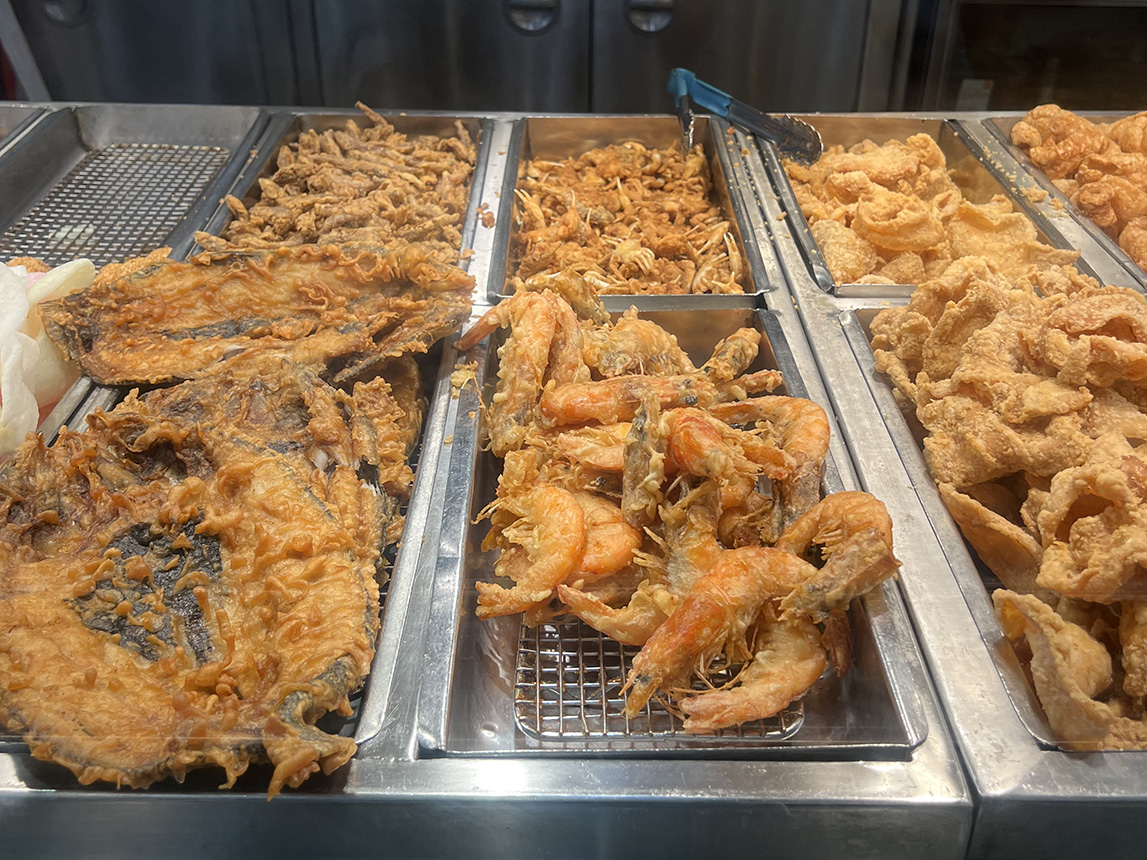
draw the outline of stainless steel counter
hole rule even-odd
[[[866,325],[877,310],[906,300],[902,289],[876,286],[853,292],[820,284],[797,235],[804,218],[779,217],[793,197],[773,150],[738,135],[756,154],[747,164],[761,207],[769,223],[795,225],[791,231],[780,226],[778,250],[789,288],[785,296],[765,298],[793,306],[809,339],[863,487],[897,510],[898,550],[907,567],[899,582],[976,797],[976,816],[969,848],[969,857],[1078,856],[1142,857],[1138,824],[1147,812],[1147,753],[1132,751],[1077,753],[1059,751],[1012,650],[995,619],[986,588],[959,531],[944,506],[903,413],[894,401],[887,379],[875,371]],[[968,150],[988,168],[1021,208],[1027,209],[1023,190],[1035,184],[1016,162],[1002,159],[998,139],[982,125],[988,116],[968,115],[957,118],[955,128]],[[1053,245],[1082,249],[1087,266],[1107,283],[1133,286],[1131,277],[1099,243],[1084,241],[1081,228],[1038,220]],[[823,118],[824,129],[847,129],[852,140],[826,138],[825,144],[880,137],[883,129],[911,120],[933,125],[937,133],[953,126],[936,115],[853,115]]]
[[[834,434],[830,454],[839,488],[866,488],[885,500],[893,517],[897,555],[905,563],[898,583],[889,583],[865,599],[862,611],[871,626],[872,695],[886,696],[907,740],[883,753],[866,744],[796,748],[792,743],[723,749],[539,749],[527,744],[512,720],[484,722],[508,711],[510,692],[496,683],[472,687],[455,668],[491,641],[456,632],[473,611],[462,572],[474,495],[478,439],[476,391],[468,386],[455,398],[448,381],[458,355],[443,348],[404,542],[389,589],[374,667],[355,730],[360,752],[348,766],[267,803],[264,772],[254,773],[232,792],[219,792],[210,773],[140,792],[78,786],[63,768],[34,761],[18,741],[0,745],[0,851],[7,856],[184,856],[233,853],[324,854],[631,856],[659,853],[798,853],[821,857],[963,857],[971,840],[982,854],[1003,843],[995,825],[1015,803],[1063,804],[1066,796],[1031,784],[1033,778],[1054,786],[1061,772],[1035,767],[1044,751],[1019,723],[955,573],[954,551],[914,487],[840,318],[869,302],[827,295],[815,284],[769,193],[768,174],[751,141],[737,135],[726,177],[744,243],[752,248],[759,292],[728,301],[684,296],[647,309],[688,311],[699,327],[730,313],[746,314],[773,328],[794,380],[829,411]],[[511,201],[503,191],[517,169],[509,154],[523,117],[475,117],[484,138],[466,240],[476,251],[467,265],[478,281],[476,315],[501,290]],[[269,112],[250,152],[238,152],[187,230],[225,220],[215,203],[225,191],[244,190],[305,112]],[[84,392],[82,383],[61,413],[114,401],[116,392]],[[471,217],[483,202],[497,214],[495,228]],[[961,752],[979,794],[978,806],[960,763]],[[1103,824],[1116,805],[1093,804]],[[1135,772],[1138,753],[1113,766]],[[1048,813],[1047,831],[1065,819]],[[925,649],[918,651],[909,617]],[[864,736],[863,715],[853,725]]]

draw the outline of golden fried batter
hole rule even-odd
[[[633,142],[593,150],[561,162],[535,158],[526,165],[515,192],[519,205],[512,244],[518,277],[525,280],[575,271],[598,293],[741,293],[744,283],[740,250],[728,219],[714,202],[708,165],[700,144],[684,155],[678,147],[654,150]]]
[[[344,129],[303,132],[297,141],[279,149],[276,172],[259,180],[259,199],[244,201],[229,196],[226,201],[234,216],[221,238],[198,232],[195,239],[207,250],[270,249],[286,245],[324,244],[357,245],[396,249],[408,244],[424,245],[442,263],[458,262],[461,243],[461,228],[468,204],[477,151],[465,127],[458,121],[455,137],[413,136],[398,133],[384,118],[360,103],[359,107],[373,124],[364,129],[349,119]]]
[[[971,257],[987,258],[1011,280],[1027,274],[1033,266],[1042,269],[1072,264],[1079,252],[1055,249],[1040,242],[1033,224],[1002,195],[987,199],[976,183],[983,170],[964,178],[964,191],[953,181],[940,148],[930,136],[918,133],[903,142],[891,141],[881,146],[867,140],[848,148],[831,146],[811,168],[785,161],[785,167],[813,236],[836,283],[915,284],[941,277],[952,262]]]
[[[1147,233],[1143,226],[1131,227],[1147,217],[1147,112],[1138,113],[1107,125],[1093,123],[1055,105],[1043,105],[1033,109],[1013,128],[1012,139],[1073,203],[1079,211],[1108,233],[1140,268],[1147,270],[1147,241],[1140,236]]]
[[[202,766],[220,766],[230,786],[251,762],[268,759],[276,766],[269,792],[300,784],[312,772],[337,768],[355,752],[353,741],[315,729],[313,721],[327,710],[349,711],[348,697],[368,672],[378,625],[379,591],[374,577],[382,528],[372,492],[355,474],[349,426],[333,392],[312,376],[295,379],[291,364],[259,358],[258,363],[126,401],[109,413],[97,412],[84,432],[65,430],[50,449],[38,438],[28,440],[2,470],[0,542],[0,718],[25,736],[35,756],[67,765],[84,784],[99,780],[137,787]],[[326,467],[313,466],[320,448]]]

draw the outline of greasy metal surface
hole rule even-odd
[[[38,203],[0,238],[0,247],[6,255],[38,257],[53,267],[83,256],[99,266],[155,251],[229,158],[229,153],[221,147],[196,147],[161,144],[116,144],[90,153]]]
[[[483,621],[474,617],[477,581],[490,580],[497,553],[480,551],[487,524],[477,515],[494,498],[501,462],[487,451],[480,451],[485,429],[469,386],[461,392],[459,418],[451,433],[456,460],[450,463],[450,481],[464,507],[452,526],[443,526],[438,576],[452,591],[434,607],[427,623],[428,652],[445,656],[424,667],[419,702],[419,742],[425,753],[454,754],[561,753],[584,749],[621,754],[639,750],[646,755],[700,756],[737,746],[740,755],[799,757],[902,758],[923,739],[926,729],[920,715],[917,693],[904,675],[900,656],[910,644],[910,633],[893,625],[880,591],[858,604],[853,615],[857,665],[843,680],[828,671],[805,697],[803,727],[788,740],[758,729],[719,740],[681,735],[676,719],[672,735],[644,721],[630,724],[635,731],[620,738],[567,736],[550,744],[535,724],[521,731],[519,703],[527,712],[536,705],[515,698],[523,674],[528,674],[529,656],[515,655],[523,634],[518,616]],[[752,369],[781,368],[789,394],[806,396],[801,374],[771,314],[705,307],[695,299],[692,311],[648,311],[639,297],[634,302],[643,315],[668,329],[697,364],[703,362],[719,339],[748,324],[764,331],[761,353]],[[497,364],[497,337],[477,355],[476,380],[490,398]],[[604,653],[595,646],[573,653],[586,662],[568,663],[571,674],[598,673]],[[585,701],[592,717],[601,707],[579,690],[566,703],[580,715]],[[844,486],[834,459],[830,458],[825,479],[826,493]],[[441,555],[450,546],[449,564]]]
[[[996,115],[982,121],[968,121],[962,123],[971,138],[982,148],[986,164],[1018,192],[1014,198],[1039,227],[1049,234],[1061,236],[1068,246],[1088,251],[1093,259],[1111,258],[1100,279],[1106,283],[1147,289],[1147,274],[1135,264],[1116,242],[1089,218],[1083,215],[1041,170],[1033,164],[1029,157],[1011,142],[1011,130],[1024,114],[1018,113],[1013,115]],[[1090,114],[1086,117],[1093,122],[1109,122],[1121,118],[1125,114]]]
[[[893,404],[886,379],[875,372],[862,324],[876,311],[904,298],[856,298],[827,295],[813,279],[795,239],[782,233],[778,250],[789,279],[790,296],[785,297],[803,325],[864,488],[883,499],[893,516],[897,555],[905,564],[899,583],[977,797],[976,821],[969,853],[971,857],[1090,856],[1100,843],[1105,857],[1139,857],[1143,852],[1137,824],[1147,812],[1147,754],[1136,752],[1065,753],[1038,739],[1045,729],[1013,653],[993,619],[983,581],[954,522],[940,503],[931,477],[914,469],[921,455],[898,407]],[[748,168],[764,210],[780,211],[783,201],[761,162],[749,159]],[[840,117],[862,129],[864,117]]]
[[[43,107],[11,103],[0,104],[0,153],[14,141],[16,137],[25,132],[44,112]]]
[[[0,253],[10,256],[34,256],[56,265],[84,255],[100,266],[170,245],[176,257],[185,252],[192,231],[215,205],[212,190],[229,184],[248,156],[246,150],[262,126],[263,114],[255,108],[100,105],[63,109],[43,118],[0,157]]]
[[[853,115],[806,115],[799,117],[819,129],[826,149],[834,145],[848,147],[868,138],[880,145],[890,140],[904,140],[911,135],[923,133],[933,138],[944,154],[950,174],[969,202],[984,203],[997,193],[1008,196],[1019,209],[1026,211],[1029,200],[983,157],[983,147],[973,140],[964,125],[937,115]],[[841,296],[894,298],[910,294],[913,285],[836,284],[812,236],[788,179],[773,147],[763,144],[756,147],[765,161],[771,181],[792,224],[793,234],[804,257],[811,276],[822,289]],[[1062,234],[1046,229],[1042,219],[1034,219],[1039,240],[1056,247],[1081,249],[1083,253],[1076,265],[1081,272],[1095,276],[1106,283],[1108,256],[1091,247],[1081,247]]]
[[[514,190],[529,161],[537,158],[555,160],[575,158],[592,149],[632,141],[654,149],[680,146],[681,129],[675,116],[611,116],[607,117],[530,117],[521,121],[513,136],[508,158],[517,168],[506,173],[498,214],[503,246],[510,241],[520,222],[519,207]],[[734,164],[740,160],[739,154],[731,152],[728,125],[724,120],[699,114],[695,119],[694,143],[703,147],[709,166],[713,184],[713,193],[724,217],[729,219],[742,259],[746,261],[744,295],[718,296],[728,306],[751,306],[744,297],[772,288],[770,279],[779,276],[779,270],[765,266],[760,254],[771,254],[771,249],[758,249],[743,239],[751,229],[739,195],[731,186],[735,183]],[[517,273],[518,260],[513,259],[512,243],[505,258],[506,281]],[[508,294],[505,283],[491,282],[490,303]],[[677,299],[681,296],[653,297],[654,300]],[[618,295],[610,297],[618,301],[625,297]]]

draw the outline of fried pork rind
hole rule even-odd
[[[1140,385],[1147,379],[1147,310],[1142,295],[1130,289],[1107,287],[1076,295],[1072,302],[1050,312],[1032,344],[1038,357],[1056,369],[1060,380],[1069,384],[1088,384],[1106,387],[1121,379]]]
[[[968,494],[959,492],[951,484],[941,483],[938,488],[946,507],[982,560],[1000,579],[1009,590],[1022,594],[1035,594],[1042,599],[1052,599],[1053,595],[1049,590],[1037,588],[1036,581],[1042,555],[1042,547],[1026,530],[984,505]]]
[[[901,143],[893,140],[879,147],[867,140],[845,152],[840,146],[831,147],[813,167],[785,164],[804,215],[837,283],[855,282],[871,284],[919,283],[942,276],[952,262],[967,257],[987,257],[1011,280],[1027,274],[1033,266],[1041,270],[1070,264],[1079,256],[1076,251],[1055,249],[1040,242],[1032,223],[1003,196],[989,197],[982,167],[966,174],[948,170],[941,150],[933,138],[920,133]],[[879,259],[869,267],[870,258],[861,238],[875,249]],[[958,187],[950,174],[958,174],[965,185]]]
[[[1061,179],[1073,175],[1086,156],[1108,152],[1115,144],[1104,133],[1102,129],[1089,121],[1050,103],[1035,108],[1013,127],[1012,140],[1019,147],[1027,151],[1033,162],[1052,179]]]
[[[874,187],[857,202],[855,215],[850,225],[857,235],[882,249],[897,252],[909,251],[922,252],[930,249],[941,243],[945,238],[944,226],[935,210],[924,200],[878,187]]]
[[[1098,439],[1085,462],[1074,468],[1063,470],[1052,479],[1050,491],[1037,515],[1045,550],[1038,583],[1069,597],[1104,603],[1147,596],[1147,578],[1142,567],[1147,561],[1147,459],[1119,434],[1106,434]]]
[[[89,288],[43,306],[45,323],[54,340],[79,362],[89,377],[103,384],[157,383],[196,376],[225,356],[241,349],[268,350],[321,370],[323,376],[339,385],[374,376],[389,359],[409,353],[425,352],[434,341],[457,328],[469,313],[474,278],[454,267],[438,262],[430,251],[412,245],[390,252],[351,248],[301,246],[270,252],[203,254],[189,262],[167,262],[102,286]]]
[[[1147,177],[1147,113],[1139,113],[1106,126],[1096,125],[1054,105],[1045,105],[1033,109],[1013,130],[1013,142],[1028,153],[1034,164],[1045,172],[1083,215],[1091,219],[1114,239],[1139,267],[1147,268]]]
[[[219,238],[198,232],[195,239],[206,250],[271,249],[286,245],[333,244],[396,248],[409,244],[423,245],[434,258],[445,263],[457,263],[462,239],[461,234],[476,157],[476,148],[461,121],[456,124],[454,137],[399,134],[384,118],[360,103],[359,107],[373,124],[365,129],[349,119],[344,129],[302,132],[297,142],[280,148],[273,176],[259,179],[260,195],[257,200],[240,201],[230,195],[225,201],[235,216]]]
[[[835,220],[819,220],[811,225],[810,230],[836,283],[852,283],[871,273],[879,261],[875,248],[856,233]]]
[[[1024,595],[1001,589],[992,594],[997,616],[1006,635],[1014,641],[1024,638],[1032,652],[1030,667],[1033,682],[1050,724],[1065,747],[1077,749],[1092,749],[1101,747],[1117,715],[1107,704],[1095,700],[1112,684],[1112,660],[1105,647],[1080,626],[1065,621],[1049,606],[1032,595]]]
[[[999,195],[988,203],[980,205],[964,202],[959,205],[956,215],[949,224],[949,235],[954,256],[983,256],[994,260],[1008,279],[1013,280],[1026,273],[1029,267],[1068,266],[1080,257],[1078,251],[1055,249],[1038,241],[1036,230],[1025,214],[1012,211],[1011,201]]]

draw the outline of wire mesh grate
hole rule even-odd
[[[116,144],[91,152],[3,236],[0,247],[8,257],[34,256],[53,266],[84,256],[98,266],[155,251],[184,217],[230,156],[228,150],[218,147],[159,144]]]
[[[624,679],[639,648],[618,643],[577,620],[560,624],[545,624],[532,628],[523,624],[519,640],[515,692],[515,718],[519,728],[530,737],[544,741],[579,741],[688,740],[695,743],[702,738],[684,733],[681,720],[655,698],[635,718],[625,717]],[[803,724],[803,707],[798,700],[771,718],[746,723],[703,738],[706,743],[735,744],[774,742],[791,737]],[[711,681],[719,685],[732,679],[733,673],[727,669],[713,675]]]

